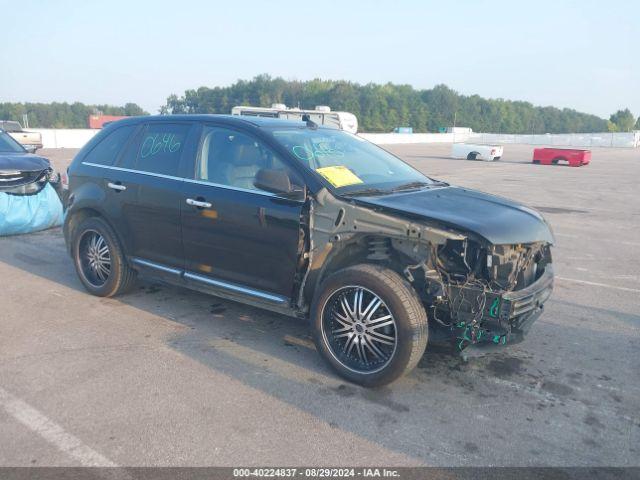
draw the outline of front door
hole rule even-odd
[[[281,159],[264,143],[250,134],[223,127],[206,126],[203,131],[192,180],[185,181],[182,203],[182,231],[186,270],[211,279],[290,298],[298,259],[300,231],[300,218],[303,202],[282,198],[256,188],[253,183],[256,174],[261,168],[289,170]]]

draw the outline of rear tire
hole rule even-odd
[[[93,295],[104,297],[111,297],[128,291],[135,284],[136,272],[127,263],[123,250],[113,230],[105,221],[98,217],[89,217],[80,223],[74,230],[72,236],[72,254],[77,273],[84,287]]]
[[[312,307],[312,319],[315,343],[319,353],[339,375],[352,382],[368,387],[376,387],[390,383],[412,370],[424,354],[428,337],[428,329],[426,312],[413,287],[397,273],[387,268],[369,264],[361,264],[335,272],[322,283],[314,299]]]

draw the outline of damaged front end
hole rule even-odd
[[[29,170],[0,169],[0,192],[12,195],[33,195],[39,193],[48,183],[58,181],[52,169],[48,167],[43,169]]]
[[[442,328],[449,332],[457,350],[462,351],[470,346],[482,347],[520,342],[533,322],[540,316],[553,288],[553,271],[549,244],[541,242],[528,244],[483,246],[468,239],[458,242],[448,242],[445,246],[433,249],[433,271],[427,282],[427,295],[426,302],[430,309],[432,318]]]
[[[63,218],[63,208],[56,190],[57,176],[53,171],[48,160],[42,157],[25,154],[7,154],[0,156],[0,236],[23,234],[42,230],[60,225]]]
[[[552,239],[550,230],[546,239],[512,244],[495,244],[475,232],[446,226],[439,222],[415,221],[389,210],[340,199],[322,192],[311,205],[306,216],[309,220],[305,258],[306,274],[301,280],[298,308],[304,309],[305,289],[307,298],[311,297],[310,291],[328,274],[352,262],[378,263],[393,269],[406,278],[421,297],[429,318],[430,343],[448,344],[466,354],[475,349],[490,350],[494,347],[521,341],[533,322],[540,316],[553,288],[553,271],[550,247]]]

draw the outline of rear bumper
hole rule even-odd
[[[523,289],[515,291],[500,293],[486,294],[486,305],[481,320],[475,323],[470,322],[471,317],[456,324],[455,335],[458,350],[480,349],[493,350],[497,347],[507,344],[514,344],[522,341],[535,321],[540,317],[544,310],[544,304],[553,292],[554,274],[552,264],[547,264],[544,272],[534,283]],[[473,292],[466,292],[467,297],[472,296]]]

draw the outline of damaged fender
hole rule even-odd
[[[431,328],[438,330],[459,352],[472,345],[513,343],[521,340],[533,321],[539,316],[553,288],[553,274],[550,251],[550,232],[540,240],[510,245],[494,245],[476,232],[461,232],[440,224],[436,226],[425,220],[419,221],[356,202],[340,199],[322,188],[314,198],[309,197],[306,215],[308,232],[301,255],[303,270],[297,294],[297,308],[302,315],[306,313],[314,291],[328,274],[344,266],[339,260],[341,253],[346,262],[356,261],[350,249],[359,253],[358,261],[385,264],[402,275],[413,285],[427,310]]]

